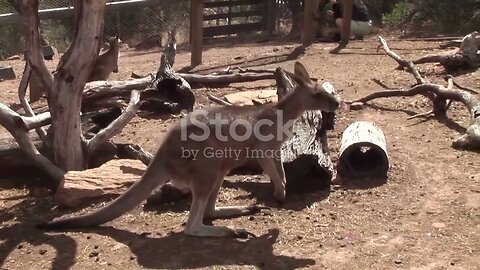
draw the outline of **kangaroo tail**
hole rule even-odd
[[[41,229],[50,229],[55,230],[70,229],[97,226],[112,220],[133,209],[146,199],[156,187],[167,182],[168,178],[164,168],[164,164],[166,157],[162,152],[161,154],[162,149],[160,149],[147,168],[144,174],[139,181],[135,183],[123,194],[116,199],[110,204],[91,213],[73,217],[59,218],[52,221],[36,225],[36,228]]]

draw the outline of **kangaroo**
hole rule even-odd
[[[97,226],[114,219],[131,210],[144,201],[154,189],[169,182],[179,189],[189,189],[192,193],[192,201],[184,232],[187,236],[208,237],[247,237],[252,234],[244,230],[204,224],[204,218],[216,218],[246,215],[259,210],[258,206],[230,206],[216,207],[217,196],[225,176],[232,169],[255,159],[269,176],[274,188],[274,196],[282,202],[286,196],[285,186],[286,182],[285,174],[280,156],[272,153],[281,153],[281,147],[287,136],[276,136],[278,130],[285,125],[290,132],[294,121],[308,110],[318,110],[333,112],[338,108],[339,102],[336,97],[326,91],[311,79],[305,68],[300,62],[296,62],[292,76],[299,85],[277,103],[271,103],[263,105],[211,107],[205,110],[196,110],[187,115],[171,128],[160,145],[157,152],[139,181],[134,184],[122,195],[105,207],[88,214],[74,217],[64,217],[36,226],[41,229],[68,229]],[[253,134],[247,131],[253,126]],[[236,130],[238,134],[233,134],[232,127]]]
[[[118,36],[111,38],[108,43],[109,47],[108,51],[98,56],[94,64],[92,71],[88,80],[88,82],[95,81],[103,80],[107,80],[111,73],[118,73],[118,63],[120,43]]]

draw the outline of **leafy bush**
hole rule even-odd
[[[408,1],[404,1],[402,2],[396,3],[393,9],[390,13],[384,14],[383,13],[382,19],[382,23],[385,25],[390,26],[394,26],[400,24],[407,22],[406,21],[411,15],[414,10],[414,5]]]
[[[384,25],[393,26],[404,23],[411,23],[417,26],[426,27],[434,32],[453,33],[466,33],[474,30],[478,30],[478,23],[475,19],[475,15],[480,9],[480,0],[464,0],[460,1],[444,0],[403,0],[395,5],[394,9],[389,13],[383,16],[382,21]]]

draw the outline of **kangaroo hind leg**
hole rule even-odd
[[[204,218],[207,206],[212,200],[216,200],[222,181],[213,181],[211,180],[207,182],[194,183],[192,190],[192,203],[185,230],[185,233],[190,236],[205,237],[231,237],[246,238],[252,234],[240,229],[234,229],[224,226],[204,225]],[[221,179],[223,180],[223,175]]]
[[[213,219],[224,219],[250,215],[260,212],[263,209],[268,209],[268,207],[257,205],[228,206],[216,206],[217,199],[221,186],[223,182],[223,176],[217,183],[216,188],[212,194],[209,198],[207,205],[205,214],[205,218],[209,221]]]

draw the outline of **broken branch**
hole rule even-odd
[[[87,141],[88,152],[91,153],[96,149],[98,145],[105,142],[120,132],[128,123],[135,115],[136,112],[141,105],[140,100],[140,91],[134,90],[131,94],[131,98],[129,103],[127,107],[123,113],[116,119],[112,122],[105,128],[99,132],[91,139]]]
[[[32,71],[31,66],[30,68],[30,63],[27,61],[25,65],[24,74],[23,72],[22,78],[19,85],[18,92],[20,102],[27,116],[34,117],[35,115],[26,97],[26,92]],[[36,128],[36,131],[39,136],[47,148],[50,146],[49,142],[47,139],[47,134],[45,130],[40,126],[41,127]]]
[[[220,105],[233,106],[233,104],[229,102],[217,97],[210,94],[207,94],[208,99]]]
[[[11,134],[14,138],[22,150],[42,169],[50,176],[55,183],[59,183],[65,172],[59,168],[48,159],[42,155],[34,145],[28,134],[28,129],[24,122],[24,118],[12,110],[8,107],[1,103],[0,104],[0,125],[4,126]]]
[[[387,55],[388,55],[392,58],[402,67],[407,68],[408,71],[413,74],[418,84],[423,84],[425,83],[425,79],[421,76],[419,72],[415,67],[412,61],[408,60],[405,60],[399,56],[399,55],[394,52],[390,50],[386,41],[383,37],[379,36],[379,40],[381,44],[381,46]]]

